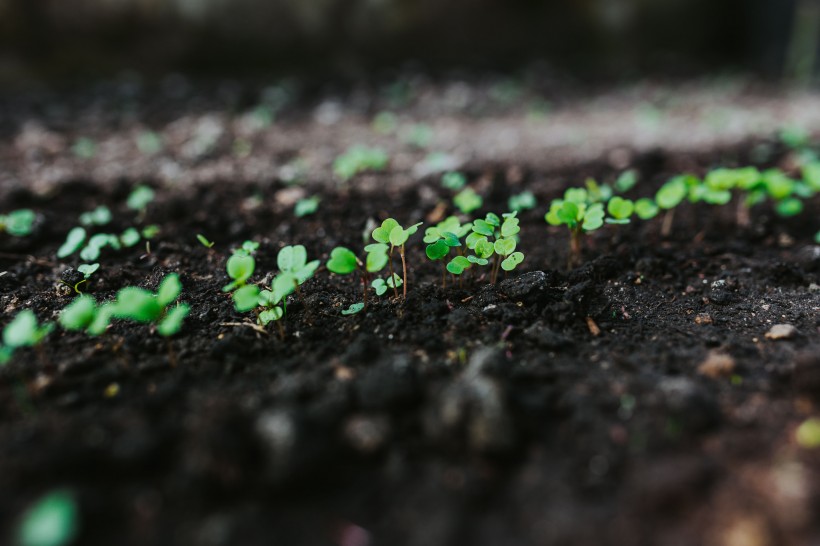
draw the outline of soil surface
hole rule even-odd
[[[63,487],[76,494],[82,521],[77,544],[316,545],[730,545],[811,544],[820,541],[820,451],[803,448],[795,440],[796,426],[820,412],[820,246],[813,244],[820,203],[815,199],[799,217],[784,221],[764,205],[753,209],[753,228],[738,229],[732,207],[682,206],[671,238],[660,237],[660,219],[600,230],[587,239],[583,266],[567,272],[567,234],[542,220],[548,201],[589,176],[612,182],[624,165],[613,165],[610,157],[548,168],[515,161],[475,161],[464,166],[470,182],[485,198],[484,211],[504,212],[508,196],[529,188],[538,198],[538,208],[522,213],[520,248],[527,256],[519,271],[491,286],[485,278],[467,278],[463,286],[439,287],[439,269],[425,259],[420,234],[408,249],[410,280],[406,302],[384,296],[359,315],[342,316],[340,311],[361,298],[359,282],[320,270],[289,303],[285,338],[257,331],[222,292],[229,252],[248,238],[261,242],[254,281],[269,281],[279,247],[304,243],[310,257],[325,260],[333,246],[362,247],[362,233],[387,216],[430,224],[448,212],[452,192],[441,187],[437,175],[420,173],[409,185],[407,171],[362,174],[349,184],[318,182],[295,186],[273,172],[254,182],[215,177],[176,186],[122,172],[103,181],[67,168],[60,183],[32,189],[9,151],[5,166],[19,182],[3,187],[3,211],[28,206],[38,211],[37,232],[27,238],[0,237],[0,306],[4,326],[19,309],[33,309],[41,320],[52,320],[71,299],[58,280],[78,259],[56,260],[56,251],[81,213],[106,203],[115,219],[101,231],[118,233],[131,225],[158,224],[162,230],[149,249],[104,250],[87,292],[106,300],[127,284],[154,289],[164,273],[179,272],[192,313],[169,345],[147,326],[118,321],[100,338],[56,330],[39,350],[20,350],[0,374],[0,535],[10,544],[20,515],[40,494]],[[651,195],[673,173],[752,163],[793,168],[794,158],[773,140],[759,139],[699,152],[630,150],[626,164],[641,173],[633,197]],[[124,205],[130,190],[140,181],[155,186],[158,195],[140,221]],[[292,204],[298,195],[320,195],[318,213],[295,219]],[[786,340],[766,338],[774,324],[791,324],[795,330]],[[217,242],[210,251],[195,241],[198,232]],[[88,161],[96,169],[106,168],[100,158]]]

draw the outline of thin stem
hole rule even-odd
[[[282,322],[282,320],[277,320],[276,323],[279,331],[280,339],[280,340],[284,341],[285,337],[285,331]]]
[[[394,272],[392,260],[392,256],[394,248],[395,247],[391,244],[389,255],[389,260],[388,262],[389,266],[390,278],[394,280]],[[397,300],[398,296],[398,292],[394,281],[393,286],[394,296]]]
[[[581,260],[582,244],[582,228],[579,226],[570,230],[570,253],[568,261],[568,269],[572,269],[575,265],[579,264]]]
[[[402,262],[403,276],[403,298],[407,299],[406,298],[407,290],[407,271],[405,255],[405,246],[403,243],[400,248],[400,257]]]
[[[177,360],[176,356],[170,337],[166,337],[167,348],[168,348],[169,361],[172,368],[176,368],[177,364]]]
[[[363,289],[363,299],[364,309],[367,309],[368,303],[367,284],[368,286],[368,275],[366,270],[361,270],[361,278]]]
[[[671,232],[675,214],[675,208],[670,208],[672,209],[668,209],[664,216],[661,231],[661,235],[665,238],[669,236]]]

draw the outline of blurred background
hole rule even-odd
[[[509,70],[539,61],[559,71],[591,79],[634,78],[650,73],[673,76],[691,76],[708,71],[733,70],[774,79],[785,77],[806,84],[814,70],[820,8],[814,0],[223,0],[0,0],[0,83],[11,84],[42,78],[105,77],[126,69],[149,75],[176,72],[204,75],[239,74],[330,74],[354,79],[412,61],[430,72],[451,67]]]

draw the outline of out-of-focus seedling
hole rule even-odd
[[[508,200],[508,207],[510,211],[519,212],[535,208],[536,204],[536,199],[534,195],[531,191],[523,191],[525,192],[510,196]]]
[[[201,245],[202,244],[205,248],[211,249],[214,245],[215,243],[212,241],[208,240],[205,236],[201,234],[197,234],[197,239]]]
[[[254,285],[245,284],[252,275],[255,269],[255,261],[252,256],[245,254],[234,254],[228,260],[226,266],[226,270],[232,282],[222,288],[224,292],[232,292],[232,298],[234,302],[235,309],[240,312],[245,312],[253,309],[258,306],[259,288]]]
[[[384,170],[387,166],[389,159],[387,153],[383,150],[379,148],[371,148],[358,145],[350,148],[344,153],[336,158],[333,165],[333,172],[340,179],[345,182],[360,172]]]
[[[368,284],[370,274],[379,272],[385,268],[389,261],[388,251],[389,245],[381,243],[376,243],[365,246],[366,257],[364,262],[357,257],[355,253],[345,247],[337,247],[332,250],[328,261],[326,265],[329,271],[335,274],[344,275],[359,271],[363,289],[363,308],[366,308],[368,300]]]
[[[153,189],[146,185],[137,185],[129,195],[126,202],[127,207],[137,212],[138,212],[140,218],[144,217],[147,207],[155,199],[155,193]]]
[[[34,223],[36,216],[33,210],[29,209],[20,209],[11,212],[5,215],[0,215],[0,233],[5,232],[16,237],[22,237],[32,234]]]
[[[386,218],[380,227],[375,228],[372,233],[373,239],[380,243],[390,245],[388,257],[391,258],[395,248],[398,248],[402,264],[403,276],[403,295],[406,299],[408,282],[407,277],[407,268],[405,250],[405,244],[411,235],[415,234],[422,223],[420,222],[410,226],[404,229],[394,218]],[[388,259],[388,263],[390,267],[390,278],[392,278],[394,273],[392,267],[392,259]]]
[[[304,217],[315,213],[318,209],[320,198],[317,196],[313,196],[299,200],[294,207],[294,213],[297,218]]]
[[[39,324],[33,311],[27,309],[19,312],[11,322],[3,329],[2,344],[0,347],[0,364],[4,364],[8,362],[16,349],[24,347],[37,347],[51,331],[54,325],[50,323]]]
[[[582,188],[571,188],[566,191],[563,199],[556,199],[551,204],[549,212],[545,215],[545,220],[551,225],[565,225],[570,233],[570,248],[568,265],[570,269],[581,262],[582,238],[585,233],[599,229],[603,225],[605,213],[603,203],[589,203],[587,190]]]
[[[59,315],[58,322],[65,330],[74,331],[84,331],[88,334],[94,336],[102,335],[106,330],[115,311],[114,303],[105,303],[99,306],[93,296],[82,294],[74,299]]]
[[[103,205],[101,205],[91,211],[81,214],[79,220],[83,226],[101,226],[106,225],[111,222],[112,214],[109,208]]]
[[[432,261],[440,261],[442,265],[442,288],[446,288],[446,274],[447,272],[445,260],[449,255],[453,248],[463,247],[460,240],[470,233],[472,227],[472,223],[468,223],[461,225],[457,217],[451,216],[435,226],[426,229],[423,241],[427,243],[426,252],[427,257]]]
[[[464,214],[470,214],[483,206],[483,198],[470,187],[466,187],[453,197],[453,202],[460,212]]]
[[[66,491],[55,490],[38,499],[24,513],[17,529],[16,544],[20,546],[67,546],[73,541],[78,531],[79,512],[75,501],[72,495]]]
[[[451,171],[442,175],[441,184],[444,188],[454,191],[458,191],[463,189],[467,183],[467,179],[461,172]]]
[[[172,273],[165,276],[159,285],[156,294],[138,287],[125,287],[118,292],[114,304],[113,317],[143,323],[155,325],[157,333],[165,337],[172,336],[180,330],[183,321],[190,311],[190,307],[184,302],[171,307],[181,293],[182,287],[178,274]]]

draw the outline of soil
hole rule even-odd
[[[670,238],[659,236],[660,219],[601,230],[587,238],[583,266],[567,272],[567,233],[543,222],[545,203],[589,175],[610,181],[620,172],[606,159],[547,170],[514,163],[469,164],[467,177],[485,197],[485,210],[503,211],[508,196],[526,187],[537,195],[539,207],[521,214],[521,242],[526,258],[520,269],[492,287],[484,277],[441,289],[438,268],[425,260],[419,235],[408,250],[410,281],[406,302],[382,296],[360,315],[342,316],[340,311],[361,298],[358,280],[319,271],[289,303],[285,338],[256,331],[222,291],[226,256],[246,239],[260,241],[256,280],[269,279],[279,247],[298,243],[322,261],[337,244],[359,249],[365,229],[389,215],[404,223],[436,220],[430,213],[452,196],[432,174],[408,185],[394,170],[362,175],[349,185],[318,184],[299,190],[322,198],[318,213],[298,220],[292,214],[291,189],[282,179],[161,186],[143,221],[162,227],[150,249],[105,250],[87,290],[99,299],[111,298],[124,285],[154,288],[165,273],[179,272],[192,313],[170,345],[144,325],[117,322],[99,339],[56,330],[39,350],[21,350],[0,373],[0,534],[10,544],[21,512],[45,491],[66,487],[76,495],[82,516],[78,544],[493,545],[811,544],[820,540],[820,452],[799,447],[793,433],[802,420],[817,414],[820,391],[820,248],[811,241],[819,226],[816,198],[799,217],[783,220],[765,206],[754,208],[752,229],[737,228],[732,207],[683,206]],[[118,233],[136,222],[124,199],[139,180],[127,177],[104,183],[79,176],[42,192],[19,187],[4,192],[3,210],[30,206],[40,214],[36,232],[28,238],[0,238],[0,303],[4,325],[19,309],[33,309],[41,320],[53,320],[71,298],[57,281],[76,260],[57,261],[56,250],[81,213],[103,203],[114,211],[114,222],[104,230]],[[790,167],[793,157],[772,141],[755,141],[699,153],[634,153],[629,164],[641,173],[635,196],[649,195],[673,173],[750,162],[762,143],[772,152],[766,163]],[[786,340],[766,338],[774,324],[792,324],[797,332]],[[195,241],[198,232],[217,242],[210,251]]]

